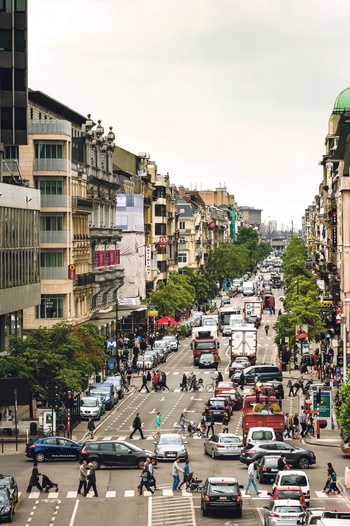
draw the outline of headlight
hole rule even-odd
[[[5,512],[9,512],[11,508],[10,506],[6,506],[4,509]]]
[[[110,396],[106,396],[105,401],[107,402],[111,400],[111,397]]]

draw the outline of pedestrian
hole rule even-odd
[[[333,468],[332,474],[331,472],[330,482],[328,488],[326,492],[328,495],[331,494],[340,494],[340,491],[338,487],[337,486],[337,477],[336,473]]]
[[[180,477],[179,473],[184,471],[179,467],[180,459],[181,458],[177,457],[173,464],[172,469],[172,474],[173,480],[172,491],[173,491],[179,490],[178,487],[180,483]]]
[[[293,434],[293,439],[299,437],[299,413],[295,413],[293,419],[293,431],[292,436]]]
[[[240,374],[239,381],[239,385],[241,390],[243,390],[244,389],[245,379],[244,371],[242,370]]]
[[[269,332],[269,328],[270,328],[268,324],[265,324],[265,332],[267,336]]]
[[[186,488],[187,489],[190,478],[190,471],[189,464],[189,460],[186,460],[184,465],[183,468],[183,480],[179,486],[178,487],[179,491],[184,483]]]
[[[149,485],[154,487],[155,492],[157,489],[156,484],[155,473],[159,474],[158,473],[157,471],[154,467],[153,462],[149,459],[151,458],[147,458],[148,464],[148,469],[150,473],[150,481]]]
[[[216,380],[217,384],[216,385],[219,383],[224,381],[223,377],[221,372],[220,371],[217,373],[217,377]]]
[[[161,414],[162,413],[158,412],[156,417],[155,420],[155,425],[156,431],[154,435],[153,434],[153,438],[158,438],[160,435],[160,428],[162,424],[161,418]]]
[[[185,373],[184,373],[182,377],[181,386],[180,384],[181,390],[182,391],[188,391],[187,383],[188,383],[187,377]]]
[[[190,392],[193,388],[193,391],[196,391],[197,389],[197,383],[196,374],[193,372],[192,371],[190,378],[190,385],[189,390]]]
[[[300,416],[299,422],[301,427],[301,430],[300,437],[303,438],[305,437],[306,429],[306,413],[304,410]]]
[[[88,436],[92,441],[94,438],[95,425],[92,416],[90,416],[88,422],[87,426],[88,432]]]
[[[305,436],[309,434],[310,435],[314,436],[315,431],[314,428],[314,420],[311,413],[307,413],[306,422],[306,429]]]
[[[96,475],[94,465],[90,462],[87,466],[88,469],[87,474],[87,487],[85,492],[83,495],[86,497],[90,490],[92,488],[94,492],[94,497],[98,497],[98,494],[96,484]]]
[[[140,417],[140,413],[137,413],[134,419],[132,426],[133,430],[129,438],[132,439],[135,432],[138,431],[139,431],[142,440],[144,437],[142,430],[142,422]]]
[[[32,471],[27,489],[27,493],[30,493],[33,486],[37,487],[38,491],[43,491],[43,489],[39,481],[39,477],[41,473],[40,474],[37,466],[38,466],[37,462],[34,462],[33,466]]]
[[[209,412],[206,417],[207,428],[206,435],[207,439],[209,436],[209,432],[211,429],[213,435],[215,431],[214,429],[214,425],[215,421],[212,412],[209,411]]]
[[[286,413],[285,420],[285,431],[284,438],[292,438],[290,435],[290,434],[293,430],[293,423],[292,414]]]
[[[282,454],[278,460],[277,465],[278,471],[284,471],[286,468],[286,460],[285,455]]]
[[[144,467],[141,474],[141,482],[139,486],[139,494],[141,497],[143,493],[143,487],[146,487],[147,491],[149,491],[153,496],[154,492],[150,486],[151,478],[151,474],[149,470],[148,466],[144,466]]]
[[[79,484],[77,494],[81,494],[81,490],[83,490],[84,495],[87,491],[87,461],[83,460],[79,468]]]
[[[256,460],[254,460],[249,464],[248,471],[248,481],[245,490],[245,494],[248,495],[249,493],[248,491],[251,484],[252,484],[256,492],[256,494],[259,494],[260,493],[257,486],[255,479],[255,472]]]
[[[219,354],[217,353],[218,354],[214,354],[214,361],[215,369],[217,372],[219,364],[221,360]]]
[[[225,412],[224,415],[222,423],[222,433],[228,433],[228,430],[229,416],[227,412]]]
[[[180,428],[178,432],[178,434],[185,436],[186,432],[185,427],[186,421],[183,413],[181,413],[179,424],[180,424]]]
[[[168,392],[169,390],[169,389],[166,382],[167,382],[167,376],[165,372],[162,372],[161,375],[162,390],[164,391],[166,389]]]
[[[292,396],[294,397],[295,396],[293,386],[293,380],[294,379],[290,378],[287,383],[287,388],[289,388],[289,393],[288,395],[289,397]]]
[[[147,381],[147,375],[144,373],[142,377],[142,384],[140,389],[139,390],[139,394],[143,388],[147,388],[146,389],[148,393],[150,392],[148,388]]]
[[[328,462],[327,465],[327,477],[325,485],[322,491],[322,492],[326,492],[327,489],[328,491],[329,484],[330,486],[332,471],[333,473],[334,469],[332,465],[332,463]]]

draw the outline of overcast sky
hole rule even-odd
[[[322,158],[329,117],[338,94],[350,85],[349,70],[349,33],[350,3],[346,0],[160,0],[29,0],[29,88],[43,92],[84,115],[90,113],[95,121],[101,119],[106,131],[113,125],[118,145],[135,153],[148,152],[162,174],[169,172],[171,183],[199,189],[212,189],[222,186],[235,195],[238,204],[263,209],[263,219],[276,219],[279,224],[300,226],[303,213],[317,192],[322,172],[318,163]]]

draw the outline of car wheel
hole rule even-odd
[[[8,521],[10,524],[13,520],[13,510],[11,510],[8,520]]]
[[[98,469],[100,465],[100,461],[97,459],[94,459],[90,460],[90,461],[94,468],[95,469],[97,470]]]
[[[208,516],[208,511],[204,509],[202,509],[202,516]]]
[[[144,465],[144,464],[146,460],[145,458],[141,459],[138,459],[137,462],[136,467],[139,469],[143,469]]]
[[[204,455],[207,455],[208,454],[207,451],[206,447],[204,445]]]
[[[35,460],[38,462],[43,462],[45,459],[45,454],[41,452],[35,455]]]
[[[309,468],[310,464],[309,459],[306,457],[301,457],[298,462],[298,465],[300,469],[305,469]]]
[[[216,459],[215,451],[213,447],[212,449],[211,454],[212,459]]]

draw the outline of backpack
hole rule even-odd
[[[150,371],[148,371],[146,379],[148,380],[146,381],[151,381],[152,378],[151,375]]]
[[[337,479],[337,476],[334,470],[331,475],[331,478],[334,483]]]

